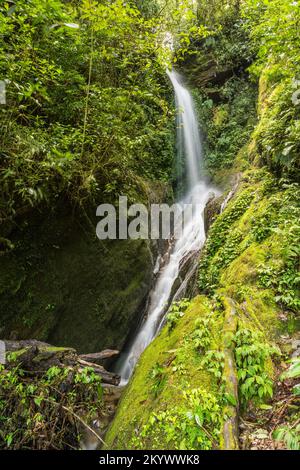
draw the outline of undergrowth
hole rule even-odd
[[[150,416],[148,422],[141,429],[138,437],[133,437],[130,444],[134,448],[150,448],[157,449],[161,448],[161,435],[163,435],[169,449],[186,450],[198,449],[207,450],[218,447],[219,431],[221,423],[221,408],[216,397],[212,394],[201,388],[190,389],[183,392],[183,406],[159,412],[153,412]]]
[[[5,370],[4,366],[0,366],[0,448],[16,450],[23,449],[52,449],[57,450],[78,449],[83,432],[89,425],[89,422],[97,417],[103,408],[102,395],[102,387],[99,378],[90,367],[78,371],[53,366],[41,375],[28,373],[17,366],[9,370]]]

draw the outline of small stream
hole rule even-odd
[[[183,84],[180,75],[174,71],[167,71],[168,75],[174,88],[177,111],[177,154],[178,161],[184,159],[186,174],[187,191],[183,198],[178,202],[182,207],[186,204],[192,204],[197,212],[195,217],[191,217],[185,226],[181,237],[173,245],[169,258],[160,271],[150,297],[146,316],[136,332],[133,338],[121,355],[115,366],[115,371],[121,375],[121,385],[125,385],[130,378],[141,354],[159,332],[164,320],[170,302],[174,284],[179,275],[182,262],[191,252],[199,252],[205,241],[205,236],[203,212],[207,202],[212,193],[218,194],[217,190],[208,184],[203,176],[201,176],[202,146],[200,133],[191,94]]]

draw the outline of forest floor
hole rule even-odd
[[[292,414],[299,408],[300,402],[300,396],[293,395],[293,388],[297,383],[297,379],[286,379],[282,380],[282,375],[287,369],[286,363],[280,362],[276,367],[274,385],[274,394],[272,399],[269,404],[262,409],[252,406],[249,408],[240,420],[240,448],[244,450],[287,450],[287,446],[281,441],[276,440],[274,437],[275,430],[287,426],[290,422]],[[282,337],[282,341],[286,344],[288,342],[292,343],[295,349],[292,355],[293,356],[297,353],[300,343],[300,336],[289,339]],[[292,423],[292,428],[294,428],[300,423],[299,419]]]

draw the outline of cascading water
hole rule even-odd
[[[174,88],[176,106],[178,110],[177,117],[177,127],[178,165],[182,165],[182,161],[185,161],[187,176],[187,183],[188,191],[192,189],[201,181],[200,172],[200,165],[202,158],[202,146],[196,116],[194,110],[192,98],[188,90],[181,84],[180,77],[175,71],[167,72]]]
[[[191,204],[197,208],[197,217],[192,217],[184,227],[182,235],[175,243],[168,261],[159,274],[149,302],[149,306],[146,318],[140,327],[128,348],[121,356],[115,368],[121,377],[121,384],[127,383],[141,354],[160,330],[169,304],[173,286],[179,274],[181,262],[192,252],[199,251],[205,240],[203,213],[206,204],[212,192],[216,192],[215,188],[209,187],[200,173],[202,154],[202,146],[196,116],[194,110],[192,98],[188,90],[182,85],[180,77],[175,71],[167,71],[168,75],[174,88],[178,113],[177,124],[178,158],[185,161],[187,180],[187,191],[185,196],[179,203],[182,207],[186,204]]]

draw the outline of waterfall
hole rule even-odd
[[[184,159],[187,173],[187,185],[188,189],[192,189],[201,179],[200,174],[200,165],[202,158],[202,148],[197,119],[194,110],[192,98],[188,90],[181,84],[181,80],[179,74],[174,71],[168,71],[167,73],[171,81],[174,88],[176,106],[178,111],[177,116],[177,128],[178,160],[179,166]]]
[[[167,71],[168,75],[172,83],[175,93],[177,112],[177,128],[178,160],[183,159],[186,167],[187,183],[187,190],[179,205],[190,204],[197,208],[197,217],[192,217],[185,226],[181,237],[175,242],[168,261],[159,273],[153,290],[150,295],[148,311],[145,318],[128,347],[121,356],[117,364],[116,369],[121,376],[121,384],[127,383],[141,354],[158,333],[163,323],[166,312],[171,299],[172,288],[179,274],[181,262],[191,253],[200,250],[205,240],[203,213],[206,204],[212,192],[217,192],[206,183],[200,172],[202,156],[202,148],[200,135],[191,95],[182,83],[179,75],[174,71]]]

